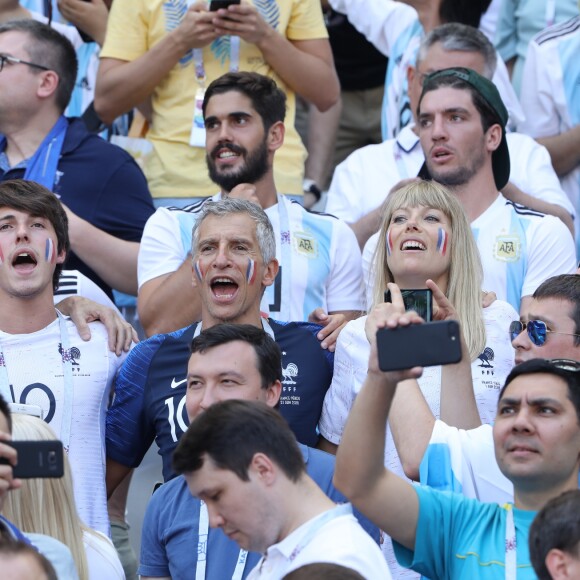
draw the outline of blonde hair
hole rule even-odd
[[[471,360],[475,359],[485,348],[485,328],[483,319],[481,299],[481,289],[483,274],[480,256],[466,215],[459,201],[444,187],[434,181],[422,181],[412,183],[390,194],[385,204],[384,213],[377,244],[373,258],[373,266],[375,274],[375,282],[373,292],[373,303],[377,304],[383,301],[384,292],[389,282],[396,282],[388,265],[388,255],[386,249],[386,237],[393,213],[399,209],[407,207],[428,207],[442,211],[450,221],[451,228],[450,241],[450,262],[446,295],[458,313],[459,319]]]
[[[24,532],[44,534],[53,537],[68,546],[74,558],[80,580],[88,580],[89,576],[87,559],[83,541],[83,532],[95,533],[84,525],[78,515],[75,503],[70,465],[65,452],[64,457],[64,476],[60,478],[38,478],[22,480],[22,486],[8,494],[3,509],[3,514]],[[12,417],[13,425],[13,440],[57,440],[56,436],[49,426],[42,420],[28,415],[14,413]]]

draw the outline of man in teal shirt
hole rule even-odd
[[[405,371],[383,372],[378,368],[376,332],[379,328],[394,328],[423,322],[415,312],[405,312],[400,290],[394,285],[390,285],[393,304],[381,304],[369,315],[366,328],[371,347],[368,376],[351,412],[337,456],[335,484],[359,509],[395,540],[395,552],[400,563],[431,578],[505,578],[520,579],[535,578],[528,551],[528,531],[535,514],[552,498],[577,487],[580,462],[580,364],[575,361],[535,359],[521,364],[510,373],[500,394],[493,433],[496,457],[501,471],[514,484],[514,505],[487,504],[455,494],[412,485],[400,479],[383,467],[385,429],[391,403],[399,382],[420,376],[422,370],[419,366]]]

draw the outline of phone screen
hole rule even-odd
[[[402,295],[406,311],[413,310],[427,322],[432,321],[432,293],[430,289],[414,289],[412,290],[401,290]],[[385,302],[392,302],[390,292],[388,289],[385,293]]]

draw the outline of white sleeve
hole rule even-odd
[[[330,5],[337,11],[347,15],[349,22],[375,46],[378,50],[388,57],[399,34],[419,19],[416,10],[403,2],[388,0],[329,0]]]
[[[375,251],[379,237],[379,233],[377,232],[371,236],[364,246],[362,256],[363,278],[367,300],[367,309],[371,308],[375,280],[375,276],[373,263]]]
[[[511,82],[507,68],[499,53],[497,56],[497,66],[492,80],[496,86],[507,110],[509,115],[508,126],[508,130],[513,130],[524,121],[525,115],[522,107]]]
[[[449,426],[438,419],[435,423],[431,438],[420,467],[420,475],[421,483],[437,489],[459,492],[470,498],[476,498],[484,502],[505,503],[513,500],[513,485],[500,471],[495,458],[492,430],[491,425],[484,425],[468,431]]]
[[[535,138],[553,136],[561,133],[561,120],[555,98],[557,93],[556,85],[556,78],[561,78],[561,69],[559,60],[552,50],[545,50],[533,39],[529,44],[522,76],[520,97],[526,120],[517,129]]]
[[[548,150],[532,138],[522,133],[507,133],[507,140],[510,154],[511,166],[510,179],[519,189],[528,194],[543,201],[561,206],[569,212],[571,216],[575,217],[575,210],[567,195],[563,190],[559,179],[553,168]]]
[[[327,285],[326,300],[328,312],[333,312],[343,310],[365,310],[364,290],[362,284],[362,269],[361,254],[356,237],[352,229],[340,220],[335,220],[333,236],[335,241],[330,274],[327,279]]]
[[[175,213],[160,207],[146,222],[141,241],[138,258],[138,282],[139,288],[147,282],[162,275],[168,274],[176,271],[186,259],[189,249],[184,249],[180,234],[180,225]]]
[[[337,217],[343,220],[347,223],[353,223],[359,220],[364,214],[361,210],[361,203],[359,202],[361,195],[361,184],[364,179],[364,177],[358,169],[362,169],[362,165],[356,162],[358,157],[355,151],[335,168],[331,182],[327,194],[327,201],[325,212]]]
[[[564,224],[557,217],[546,215],[531,232],[528,228],[527,240],[528,246],[528,261],[526,274],[521,293],[522,297],[532,294],[540,284],[550,277],[561,274],[573,274],[576,270],[576,255],[574,241],[570,232]]]
[[[361,387],[366,377],[368,367],[369,345],[364,330],[365,316],[347,323],[339,335],[336,346],[332,383],[325,396],[323,407],[319,424],[319,430],[322,436],[332,443],[339,446],[348,416],[357,394]]]

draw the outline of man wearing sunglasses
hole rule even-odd
[[[513,485],[500,471],[495,460],[491,425],[482,425],[471,430],[458,429],[434,418],[421,393],[410,381],[405,387],[404,396],[398,397],[390,416],[391,425],[394,429],[396,445],[407,476],[439,489],[460,491],[467,496],[490,502],[504,502],[513,499]],[[524,309],[519,322],[512,322],[509,330],[515,352],[515,363],[519,364],[536,358],[580,360],[580,274],[565,274],[552,277],[541,284],[534,293],[528,306]],[[441,391],[441,406],[447,408],[455,402],[459,413],[467,397],[472,397],[471,385],[465,387],[463,394]],[[412,431],[404,424],[406,409],[413,409],[414,418]]]

